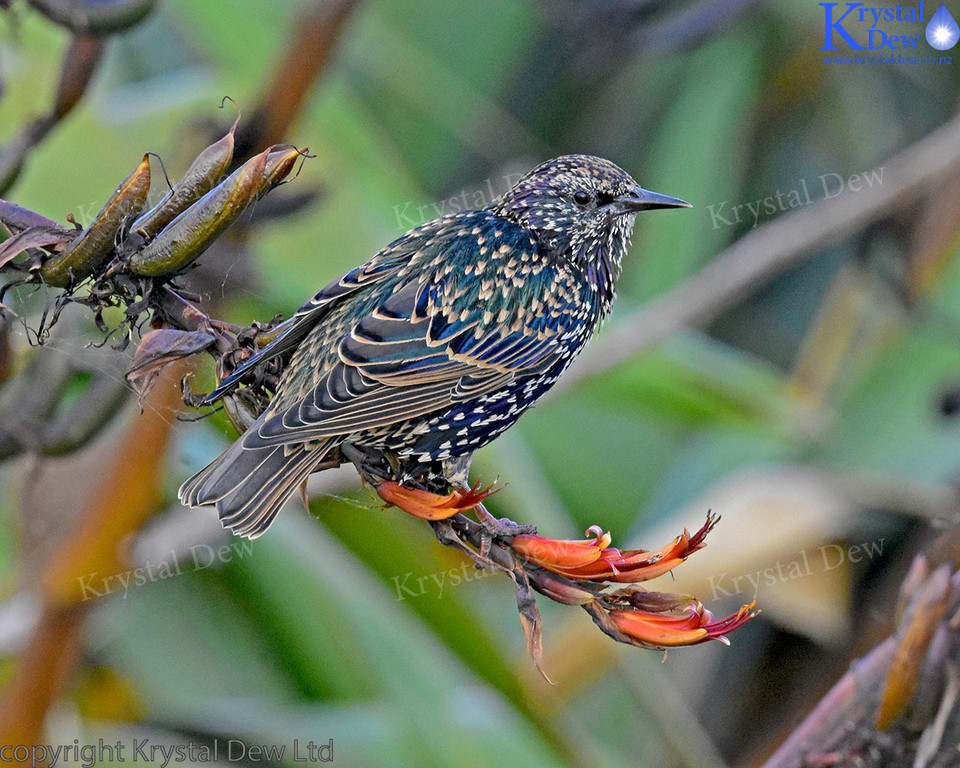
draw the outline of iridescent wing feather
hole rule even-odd
[[[568,264],[544,265],[544,259],[532,259],[534,243],[520,228],[490,215],[483,226],[465,230],[454,217],[413,251],[410,262],[390,272],[380,269],[381,280],[365,289],[367,297],[351,296],[352,314],[331,308],[334,298],[303,314],[322,311],[325,321],[305,338],[291,361],[287,390],[282,389],[260,421],[242,440],[250,448],[322,439],[374,429],[445,409],[451,405],[501,389],[518,376],[533,375],[552,366],[576,345],[576,315],[567,310],[577,305],[579,280]]]
[[[310,332],[338,302],[373,284],[377,283],[394,274],[403,266],[402,249],[396,247],[401,240],[386,248],[366,263],[352,270],[317,293],[277,329],[279,335],[261,350],[246,360],[214,389],[204,400],[204,404],[211,404],[237,387],[245,375],[257,366],[296,348]]]

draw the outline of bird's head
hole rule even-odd
[[[626,172],[610,161],[589,155],[567,155],[541,164],[525,175],[491,207],[495,213],[529,230],[543,246],[564,258],[570,258],[582,267],[591,283],[612,294],[612,283],[619,274],[621,261],[632,234],[636,214],[644,210],[691,206],[680,199],[644,190]]]

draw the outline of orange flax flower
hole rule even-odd
[[[479,482],[468,489],[456,489],[446,496],[442,496],[424,490],[408,488],[394,481],[385,481],[376,486],[376,490],[383,500],[418,518],[433,521],[443,520],[459,513],[468,511],[479,504],[486,498],[499,490],[493,488],[493,484],[481,490]]]
[[[563,541],[534,536],[516,536],[512,548],[521,556],[554,573],[576,580],[603,582],[634,583],[654,578],[670,571],[686,559],[689,555],[703,547],[705,538],[719,518],[709,513],[706,523],[693,536],[686,530],[667,546],[655,551],[639,550],[620,550],[609,546],[610,540],[609,532],[601,538],[598,527],[594,526],[588,532],[597,532],[595,541]]]
[[[657,649],[698,644],[713,639],[730,645],[726,635],[755,616],[754,603],[744,606],[736,613],[719,620],[698,601],[689,604],[682,615],[667,615],[627,609],[617,609],[609,612],[608,617],[613,626],[632,643],[639,646]]]
[[[587,535],[593,534],[594,539],[576,540],[556,540],[534,535],[525,534],[514,537],[511,548],[525,559],[555,573],[562,575],[569,575],[567,571],[589,566],[602,557],[603,553],[611,551],[608,547],[611,542],[610,532],[603,532],[599,526],[593,526],[586,531]]]

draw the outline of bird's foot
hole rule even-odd
[[[510,541],[515,537],[522,534],[535,535],[537,531],[536,525],[521,525],[507,518],[495,518],[486,508],[482,502],[478,502],[474,508],[482,530],[479,551],[481,556],[486,557],[493,540],[497,539]]]

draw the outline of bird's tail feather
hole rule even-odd
[[[268,528],[286,501],[321,462],[334,441],[329,441],[308,449],[303,444],[287,447],[282,445],[259,448],[244,448],[241,439],[205,468],[183,483],[178,494],[182,503],[191,506],[215,505],[222,525],[241,537],[256,538]]]

